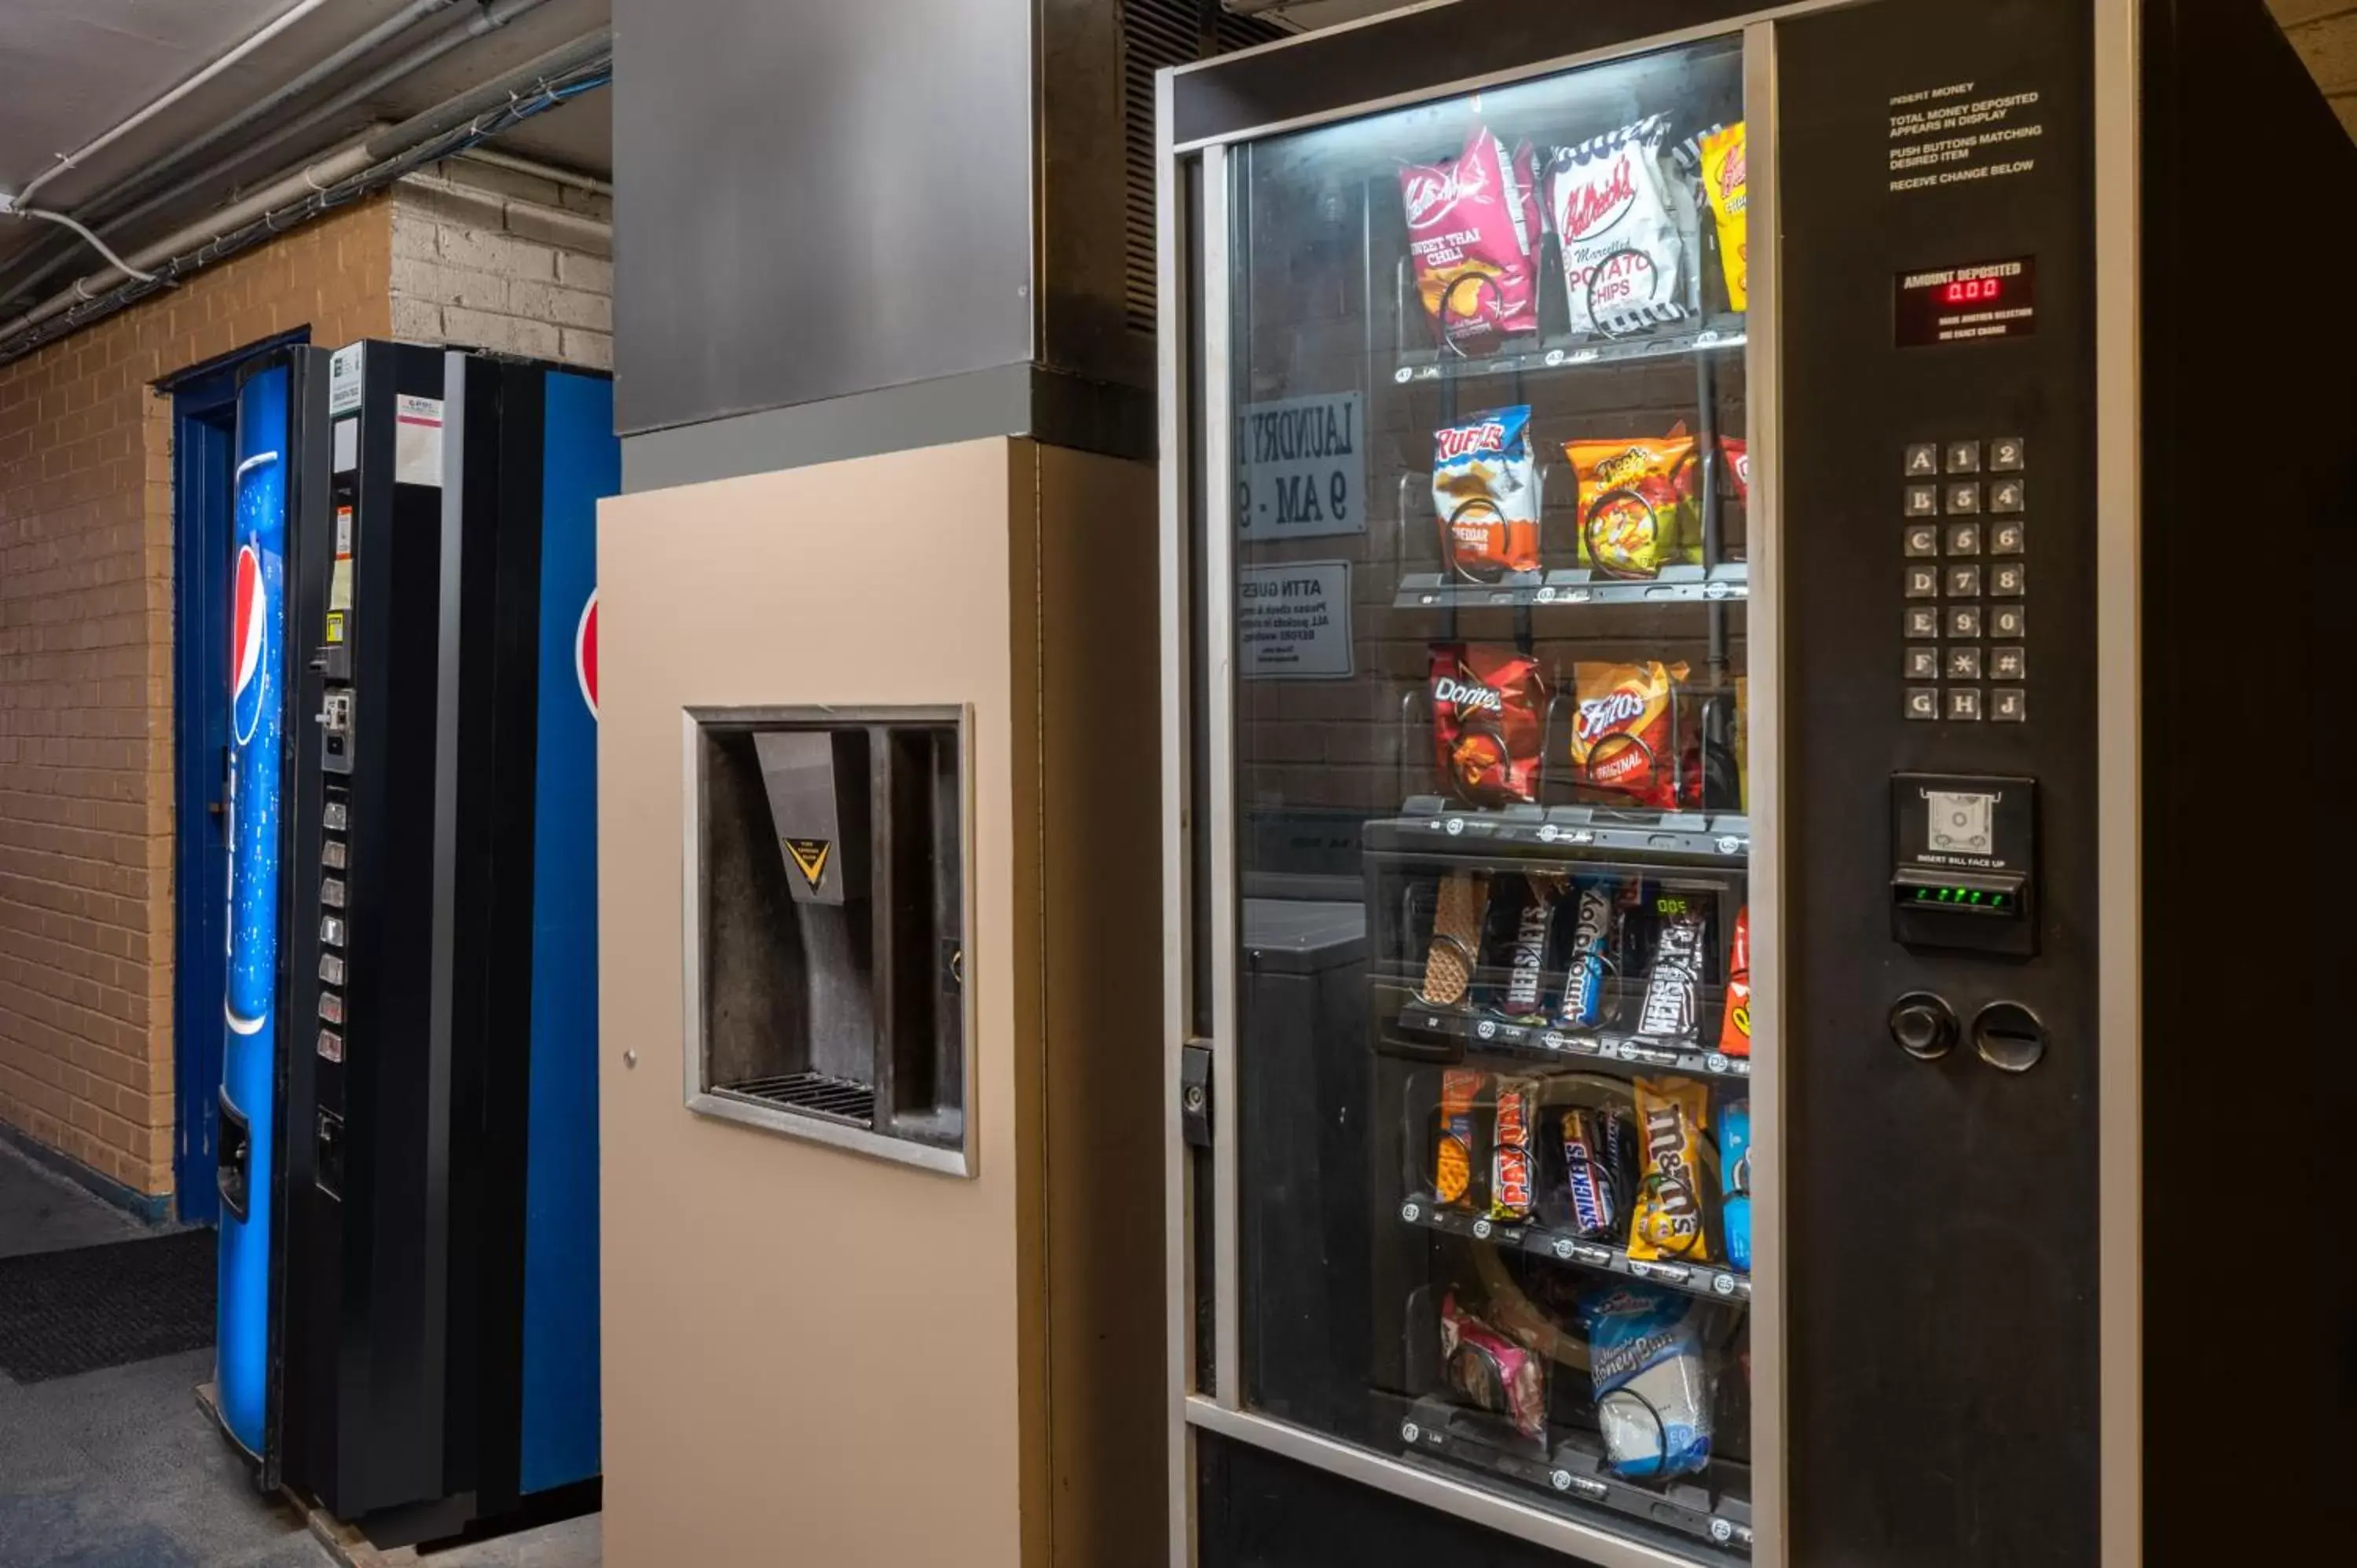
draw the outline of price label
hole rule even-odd
[[[1244,405],[1237,416],[1234,446],[1237,532],[1242,538],[1318,537],[1364,533],[1364,428],[1361,393],[1353,392],[1301,396]]]

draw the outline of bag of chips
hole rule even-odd
[[[1701,145],[1703,190],[1717,223],[1722,262],[1732,307],[1738,311],[1748,311],[1748,165],[1744,123],[1738,123],[1702,137]]]
[[[1676,684],[1686,679],[1688,666],[1653,661],[1638,665],[1580,663],[1573,667],[1576,702],[1569,745],[1573,780],[1578,784],[1624,794],[1641,805],[1675,809],[1677,768],[1673,706]]]
[[[1479,645],[1445,645],[1435,648],[1430,672],[1436,758],[1447,788],[1457,798],[1475,805],[1534,803],[1537,798],[1546,695],[1536,659],[1512,650]]]
[[[1667,121],[1659,113],[1574,147],[1556,150],[1548,168],[1548,209],[1561,245],[1573,334],[1577,337],[1620,335],[1688,317],[1685,247],[1661,162]]]
[[[1639,1079],[1635,1085],[1641,1165],[1627,1252],[1632,1260],[1706,1263],[1710,1261],[1701,1188],[1700,1152],[1707,1126],[1708,1090],[1703,1082],[1682,1079]]]
[[[1695,438],[1680,431],[1665,437],[1628,440],[1580,440],[1565,443],[1563,450],[1577,481],[1580,564],[1612,578],[1644,579],[1657,576],[1663,568],[1688,558],[1700,559],[1698,490],[1700,474]]]
[[[1444,564],[1449,571],[1474,581],[1491,583],[1506,574],[1536,571],[1539,566],[1539,493],[1528,436],[1531,408],[1522,405],[1488,412],[1437,432],[1432,494],[1440,530]]]
[[[1462,349],[1537,329],[1536,283],[1540,237],[1535,152],[1526,144],[1510,156],[1495,134],[1477,124],[1458,160],[1438,165],[1405,166],[1399,171],[1412,258],[1420,298],[1444,345]]]

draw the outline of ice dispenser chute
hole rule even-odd
[[[959,708],[697,710],[689,714],[688,757],[693,839],[688,965],[697,1001],[690,1025],[688,1104],[697,1112],[951,1173],[970,1174],[963,940],[966,928],[965,714]]]

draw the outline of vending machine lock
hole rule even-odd
[[[1892,778],[1891,918],[1893,938],[1910,947],[1963,949],[2026,957],[2037,951],[2036,868],[2036,782],[2023,778],[1902,774]]]

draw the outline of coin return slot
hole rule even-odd
[[[963,713],[951,708],[874,712],[732,710],[701,713],[690,745],[698,848],[689,898],[697,914],[693,951],[699,993],[691,1109],[948,1172],[967,1171]]]
[[[2034,1012],[2019,1004],[2001,1001],[1986,1005],[1975,1017],[1971,1031],[1975,1052],[1989,1065],[2007,1073],[2026,1073],[2040,1063],[2048,1050],[2046,1028]]]

